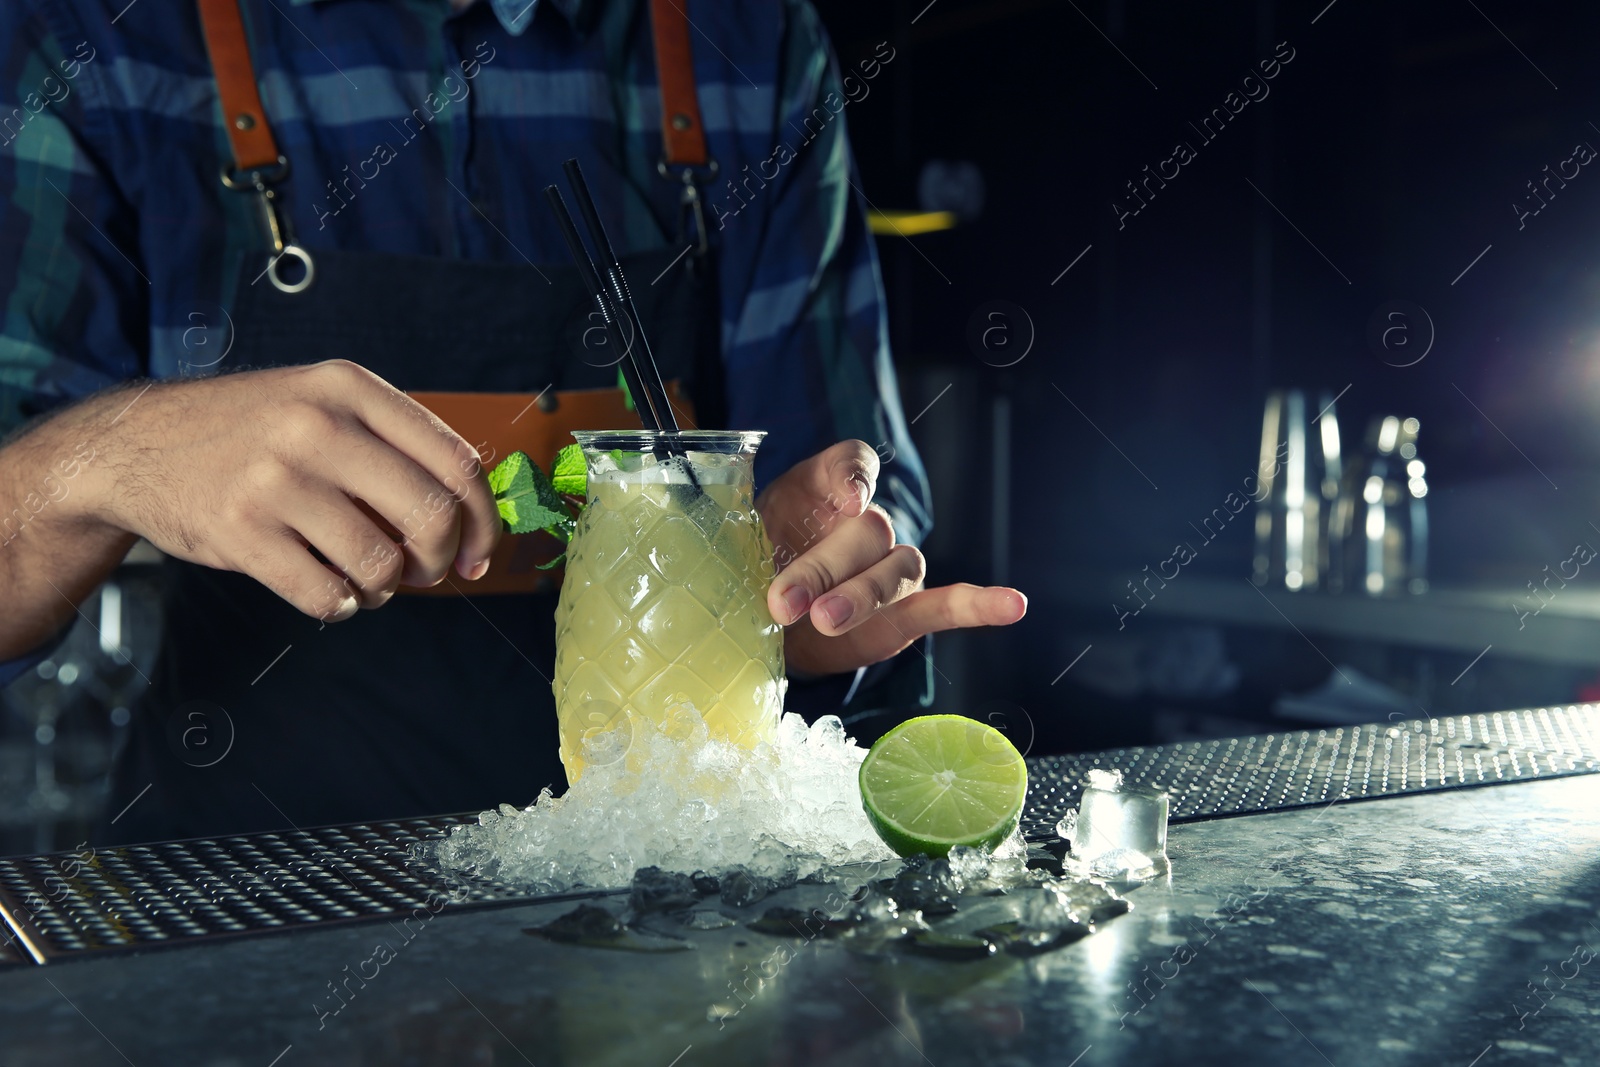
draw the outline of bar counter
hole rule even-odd
[[[1043,955],[951,963],[897,952],[862,956],[824,938],[776,937],[739,926],[686,932],[693,949],[648,954],[557,944],[522,932],[575,907],[571,900],[446,907],[423,920],[328,923],[202,943],[0,964],[0,1062],[9,1067],[54,1065],[567,1064],[882,1064],[1093,1065],[1161,1063],[1391,1065],[1593,1064],[1600,1030],[1600,785],[1588,727],[1600,716],[1590,707],[1569,709],[1567,750],[1555,758],[1512,744],[1483,760],[1488,717],[1456,751],[1477,752],[1477,788],[1433,780],[1428,791],[1382,796],[1331,773],[1321,796],[1253,814],[1190,813],[1170,828],[1171,877],[1130,891],[1131,913],[1099,924],[1094,934]],[[802,885],[732,914],[747,922],[775,904],[808,904],[831,887]],[[1150,749],[1078,758],[1071,765],[1162,762],[1171,753]],[[1303,752],[1334,731],[1278,736]],[[1443,737],[1439,719],[1400,726]],[[1071,800],[1042,788],[1034,804]],[[1392,741],[1396,726],[1369,728]],[[1059,768],[1036,764],[1042,781]]]

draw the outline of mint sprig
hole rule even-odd
[[[512,452],[489,473],[489,483],[496,500],[497,509],[508,533],[521,534],[544,530],[563,543],[568,543],[575,528],[575,521],[571,510],[548,476],[523,452]]]
[[[570,444],[559,450],[548,475],[522,451],[511,452],[489,473],[488,478],[505,531],[513,535],[544,531],[566,545],[575,532],[577,516],[587,504],[587,463],[580,445]],[[564,552],[548,562],[538,565],[538,569],[548,570],[564,564],[567,556]],[[623,453],[614,451],[611,455],[621,465]]]

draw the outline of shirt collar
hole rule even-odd
[[[487,0],[501,25],[513,36],[520,36],[531,22],[540,3],[548,3],[576,28],[582,26],[582,19],[587,9],[593,5],[594,0]],[[296,5],[323,2],[330,0],[291,0]]]

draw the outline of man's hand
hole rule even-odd
[[[951,628],[1013,624],[1026,613],[1026,598],[1015,589],[961,584],[924,589],[925,559],[914,546],[897,545],[889,515],[872,501],[879,469],[878,455],[864,441],[844,441],[793,467],[764,490],[756,505],[775,547],[779,571],[768,592],[768,606],[775,620],[786,627],[785,655],[790,669],[807,674],[835,674],[888,659],[925,634]]]
[[[335,622],[386,602],[399,585],[430,586],[444,580],[452,566],[466,580],[482,577],[502,526],[476,452],[466,441],[408,396],[353,362],[332,361],[306,366],[246,372],[202,380],[155,385],[131,403],[128,391],[109,398],[127,409],[92,438],[102,459],[91,467],[93,517],[104,524],[143,536],[170,555],[211,567],[247,573],[308,615]]]

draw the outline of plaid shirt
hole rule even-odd
[[[678,237],[678,189],[655,172],[662,153],[659,98],[647,11],[640,0],[494,0],[457,11],[448,0],[241,0],[264,107],[292,171],[281,192],[300,245],[477,260],[564,263],[567,254],[539,189],[557,179],[561,159],[582,157],[605,223],[624,252],[666,247]],[[177,0],[5,0],[0,7],[0,423],[0,433],[49,408],[128,379],[192,374],[215,358],[195,343],[217,335],[232,299],[234,256],[253,251],[265,265],[268,246],[256,196],[224,189],[217,176],[231,156],[195,5]],[[887,47],[842,78],[817,16],[806,0],[692,0],[692,48],[708,146],[728,182],[707,190],[707,226],[718,253],[722,345],[730,425],[771,430],[757,463],[762,482],[835,441],[856,436],[885,456],[879,491],[903,541],[918,543],[928,528],[927,483],[906,431],[887,345],[881,282],[856,183],[841,110],[894,55]]]

